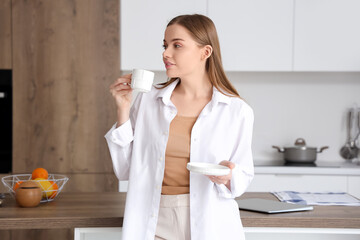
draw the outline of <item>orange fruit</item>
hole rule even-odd
[[[55,198],[55,197],[57,194],[58,189],[58,185],[53,181],[49,181],[52,185],[52,191],[53,189],[51,196],[50,197],[51,199]]]
[[[36,178],[35,181],[36,181],[40,184],[43,196],[42,194],[42,198],[44,199],[48,199],[52,196],[53,192],[53,190],[52,183],[49,183],[51,182],[43,178]]]
[[[48,179],[48,171],[46,169],[42,168],[35,168],[37,169],[33,170],[32,174],[32,178],[33,180],[37,178]]]
[[[19,186],[22,182],[23,184],[23,181],[17,181],[13,187],[13,190],[16,191],[16,190]]]

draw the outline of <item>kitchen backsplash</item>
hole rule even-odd
[[[339,151],[346,141],[346,110],[351,107],[356,106],[360,107],[360,73],[325,72],[229,72],[228,76],[241,95],[254,109],[255,115],[253,142],[254,161],[269,161],[282,159],[282,155],[272,148],[272,145],[283,146],[292,146],[296,138],[301,137],[305,139],[308,146],[315,147],[330,146],[322,153],[318,154],[318,161],[345,161],[339,156]],[[155,81],[160,82],[166,80],[166,72],[156,72]]]

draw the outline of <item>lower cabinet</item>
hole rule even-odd
[[[74,240],[104,240],[102,239],[111,240],[121,240],[122,238],[122,228],[120,227],[109,227],[107,228],[75,228],[74,235]]]
[[[360,229],[345,229],[307,228],[244,228],[245,232],[246,240],[257,240],[261,239],[266,240],[305,240],[303,239],[310,240],[358,240],[360,237]]]
[[[310,240],[358,240],[360,236],[360,229],[335,229],[313,228],[258,228],[246,227],[244,228],[246,240],[257,240],[261,239],[268,240],[286,240],[290,239],[295,240],[301,240],[305,239]],[[110,240],[121,240],[121,236],[122,228],[75,228],[75,240],[101,240],[105,239]]]

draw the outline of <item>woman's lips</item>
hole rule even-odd
[[[164,62],[166,69],[167,69],[173,66],[174,65],[176,65],[168,61],[164,61]]]

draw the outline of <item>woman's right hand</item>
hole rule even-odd
[[[117,108],[117,112],[118,122],[117,126],[119,126],[125,122],[129,119],[129,114],[131,105],[132,95],[132,90],[130,86],[131,80],[131,74],[127,74],[127,75],[122,76],[115,81],[110,87],[110,92],[114,98],[116,103]]]

